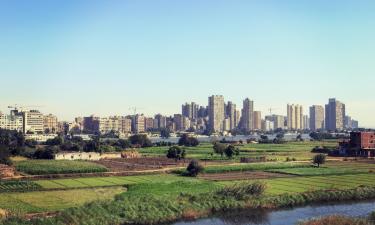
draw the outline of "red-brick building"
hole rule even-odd
[[[375,132],[351,132],[350,135],[350,140],[348,141],[344,141],[340,143],[340,149],[344,150],[345,151],[347,155],[355,156],[370,157],[375,157]]]

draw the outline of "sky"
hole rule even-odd
[[[16,104],[37,106],[44,113],[53,113],[63,120],[71,120],[75,117],[94,114],[101,116],[132,114],[130,108],[137,107],[139,112],[151,116],[157,113],[169,114],[180,113],[182,103],[194,101],[201,105],[207,105],[209,95],[223,94],[226,101],[231,100],[240,107],[246,97],[255,101],[255,109],[267,114],[270,107],[275,114],[286,114],[286,103],[302,104],[307,115],[309,105],[324,105],[333,96],[346,104],[347,113],[360,121],[360,127],[375,127],[375,104],[373,87],[375,82],[375,1],[348,0],[282,0],[225,0],[183,0],[179,1],[167,0],[67,0],[61,1],[39,0],[0,0],[0,110],[7,113],[7,106]]]

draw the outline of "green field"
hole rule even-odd
[[[78,161],[56,160],[27,160],[25,161],[21,161],[15,162],[16,169],[20,172],[33,175],[56,174],[81,173],[107,172],[109,170],[105,167],[91,162],[83,161]]]
[[[308,141],[304,142],[289,142],[285,144],[245,144],[242,146],[237,146],[240,150],[240,156],[234,158],[233,161],[238,161],[240,157],[255,157],[266,156],[268,160],[285,161],[287,157],[291,158],[295,158],[297,160],[310,160],[314,154],[310,152],[314,147],[319,146],[333,147],[337,146],[337,142],[333,141],[326,141],[322,142],[314,141]],[[189,158],[212,160],[222,160],[221,155],[210,155],[213,151],[213,145],[209,143],[203,143],[196,147],[183,147],[186,151],[188,159]],[[150,156],[165,156],[167,151],[169,147],[152,147],[148,148],[144,148],[139,150],[143,155]]]
[[[82,205],[85,203],[90,202],[96,200],[107,200],[113,199],[114,196],[125,191],[125,189],[121,187],[109,187],[107,188],[83,189],[68,190],[58,191],[39,191],[23,193],[4,193],[0,194],[0,208],[3,209],[8,210],[15,214],[34,213],[49,211],[54,211]]]
[[[27,181],[0,181],[0,193],[3,192],[20,192],[33,191],[42,189],[42,187],[36,183],[35,182]]]

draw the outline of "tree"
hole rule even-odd
[[[5,146],[0,146],[0,164],[12,165],[12,161],[10,159],[10,154],[9,149]]]
[[[162,128],[160,131],[160,136],[165,139],[168,139],[170,137],[170,133],[171,133],[169,129],[167,128]]]
[[[133,145],[137,145],[143,147],[149,147],[153,146],[152,142],[150,140],[147,136],[148,135],[143,135],[137,134],[139,135],[134,135],[130,137],[129,138],[130,143]]]
[[[63,142],[63,141],[62,137],[58,136],[52,139],[48,139],[46,142],[46,145],[53,146],[61,145]]]
[[[55,154],[58,153],[59,149],[57,146],[49,146],[44,149],[38,149],[34,154],[34,158],[39,159],[54,159]]]
[[[171,147],[170,147],[167,153],[167,158],[170,158],[178,160],[184,159],[186,157],[186,153],[185,150],[178,146],[173,146]]]
[[[200,173],[202,172],[204,168],[200,165],[198,161],[194,160],[192,160],[189,164],[187,168],[187,175],[194,177],[195,177]]]
[[[183,134],[180,138],[178,142],[178,145],[181,146],[194,147],[199,145],[199,142],[197,138],[191,137],[186,134]]]
[[[214,143],[213,147],[214,153],[222,155],[221,156],[222,158],[224,154],[227,147],[227,145],[226,144],[222,144],[222,143],[217,142],[215,143]]]
[[[324,154],[318,154],[314,156],[313,159],[313,163],[318,165],[319,168],[320,166],[320,165],[325,163],[326,161],[326,155]]]
[[[128,140],[120,139],[114,144],[114,145],[119,147],[123,149],[129,148],[130,146],[130,144]]]
[[[225,149],[224,151],[225,155],[229,158],[232,158],[234,154],[235,155],[239,155],[239,149],[232,145],[228,145]]]

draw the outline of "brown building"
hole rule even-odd
[[[375,132],[351,132],[350,135],[350,140],[348,141],[344,141],[340,143],[340,148],[344,150],[347,155],[356,156],[371,157],[375,157]]]

